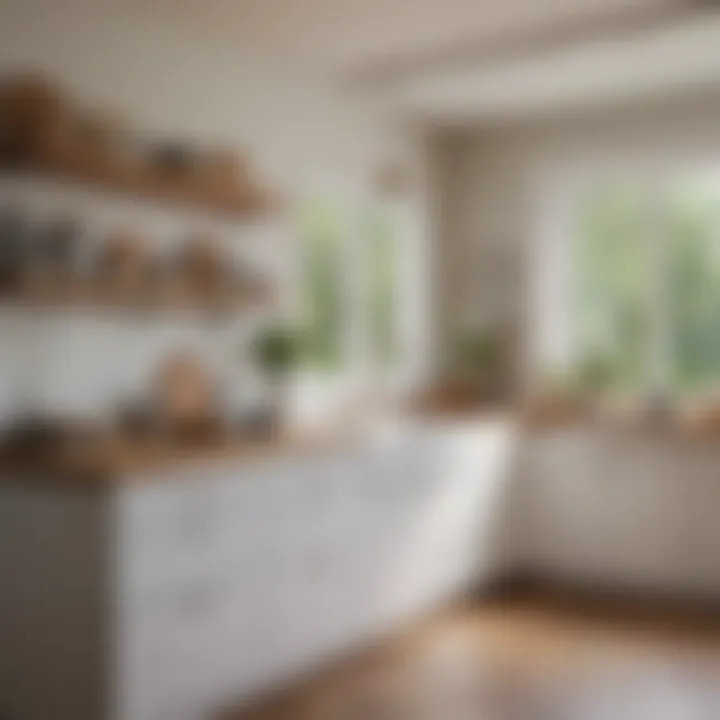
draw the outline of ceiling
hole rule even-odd
[[[310,64],[336,76],[352,88],[368,91],[407,117],[434,124],[505,120],[509,118],[655,98],[697,89],[720,88],[720,0],[124,0],[166,12],[168,21],[183,23],[210,36],[227,39],[247,49]]]
[[[413,66],[460,52],[475,51],[489,44],[497,48],[504,43],[519,44],[560,31],[592,32],[596,24],[629,22],[685,4],[690,0],[125,0],[137,4],[152,4],[154,12],[165,10],[175,21],[189,23],[195,29],[218,36],[222,35],[246,46],[317,64],[332,71],[355,74],[383,74],[390,68]]]
[[[649,26],[630,33],[595,37],[580,42],[548,46],[499,58],[453,63],[389,78],[373,89],[406,115],[437,124],[465,124],[479,121],[494,122],[558,112],[612,107],[618,104],[637,104],[658,99],[717,95],[720,91],[720,12],[709,11],[685,16],[671,23]]]
[[[127,12],[142,19],[141,28],[155,24],[181,29],[186,37],[202,37],[225,47],[281,61],[283,69],[289,62],[330,74],[342,87],[369,94],[408,117],[432,123],[490,121],[526,114],[653,96],[699,86],[720,88],[720,0],[0,0],[0,13],[14,5],[34,20],[43,16],[42,8],[74,5],[85,11],[81,16]]]

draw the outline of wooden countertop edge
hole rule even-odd
[[[547,423],[523,422],[520,426],[524,435],[531,437],[546,437],[576,433],[590,433],[624,442],[651,441],[691,447],[720,447],[720,429],[698,428],[640,422],[636,423],[631,422],[591,421],[578,420],[567,422],[551,422]]]
[[[63,462],[30,462],[0,463],[0,484],[32,484],[62,488],[82,486],[96,488],[171,481],[176,473],[183,473],[194,468],[216,468],[224,464],[241,467],[265,460],[307,456],[348,447],[359,439],[358,433],[324,433],[290,435],[270,440],[234,442],[211,447],[178,449],[157,447],[140,452],[137,448],[125,448],[85,462],[74,462],[69,458]]]
[[[28,484],[61,488],[80,487],[98,489],[157,482],[167,482],[193,469],[215,469],[223,465],[236,467],[240,470],[266,461],[305,457],[349,449],[360,444],[368,435],[363,432],[363,422],[358,422],[310,431],[288,433],[268,440],[228,440],[209,447],[169,447],[151,443],[119,443],[95,454],[62,459],[39,458],[21,462],[0,458],[0,484]],[[470,414],[442,413],[411,413],[406,419],[450,427],[483,421],[496,421],[505,414],[483,412]]]

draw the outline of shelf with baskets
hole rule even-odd
[[[175,247],[161,251],[155,246],[151,234],[122,230],[99,234],[90,232],[76,216],[55,216],[39,221],[25,211],[14,207],[0,211],[0,303],[42,308],[93,309],[109,311],[169,313],[173,312],[228,313],[251,308],[271,308],[276,296],[275,284],[261,270],[238,258],[212,233],[173,238],[180,241]]]
[[[232,288],[216,293],[203,293],[186,287],[163,293],[147,289],[134,292],[129,289],[107,290],[92,280],[67,282],[60,280],[43,288],[27,285],[0,287],[0,307],[16,307],[49,310],[90,310],[129,315],[211,315],[224,316],[260,308],[269,310],[275,301],[272,291],[268,288],[251,291],[240,287]]]
[[[244,438],[272,425],[277,414],[255,388],[250,346],[260,327],[280,311],[285,297],[284,271],[292,255],[274,243],[278,233],[284,235],[276,198],[255,179],[248,162],[234,150],[200,147],[182,142],[148,140],[113,117],[84,109],[45,76],[28,76],[0,82],[0,319],[6,329],[5,353],[0,353],[0,370],[7,373],[7,396],[10,436],[6,444],[30,449],[29,456],[53,443],[46,432],[73,435],[76,427],[111,428],[124,441],[144,440],[194,449],[196,443],[217,444],[240,428]]]
[[[259,182],[247,158],[233,148],[225,147],[206,148],[184,140],[147,140],[116,113],[82,108],[66,91],[46,75],[33,74],[0,78],[0,168],[42,178],[66,180],[90,188],[122,196],[170,206],[213,213],[233,220],[247,220],[276,213],[281,204],[278,197]]]

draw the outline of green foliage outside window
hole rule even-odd
[[[308,366],[327,371],[336,369],[341,365],[343,354],[343,329],[347,314],[346,291],[347,283],[343,278],[346,266],[347,223],[343,223],[343,213],[329,202],[315,202],[307,205],[301,217],[301,270],[304,318],[301,352],[302,361]]]
[[[647,331],[649,320],[648,236],[641,198],[631,188],[613,187],[594,193],[582,208],[577,238],[573,246],[574,321],[580,367],[603,367],[607,385],[631,387],[640,383],[646,365]]]
[[[581,207],[572,258],[573,302],[572,316],[580,367],[602,368],[603,387],[622,388],[639,388],[647,378],[653,353],[664,353],[663,364],[668,368],[666,382],[668,391],[692,392],[720,386],[720,187],[695,184],[676,187],[660,198],[637,186],[613,186],[595,190]],[[666,328],[664,347],[651,346],[651,328],[659,324]],[[662,287],[662,294],[653,293],[652,287]]]
[[[396,361],[399,355],[398,308],[398,293],[399,253],[398,240],[392,218],[389,213],[376,212],[370,218],[363,241],[366,249],[367,267],[369,341],[371,359],[381,365],[387,365]]]
[[[668,226],[669,254],[669,301],[673,354],[673,384],[680,389],[694,391],[720,382],[720,195],[696,190],[680,194],[671,205]]]
[[[344,212],[331,202],[316,201],[307,204],[300,217],[301,239],[301,278],[304,320],[301,347],[301,360],[305,366],[325,372],[339,370],[343,366],[348,328],[366,328],[368,349],[371,360],[381,365],[389,365],[399,357],[399,311],[398,297],[400,261],[398,240],[392,215],[375,209],[363,217]],[[352,307],[353,288],[364,287],[362,295],[366,300],[362,307]]]

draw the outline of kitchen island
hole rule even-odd
[[[6,466],[0,495],[0,717],[16,720],[205,720],[227,703],[245,699],[295,678],[463,593],[480,579],[491,577],[502,564],[504,539],[498,522],[505,514],[515,434],[510,422],[490,417],[456,422],[426,420],[390,423],[353,437],[290,438],[262,444],[231,444],[189,454],[116,449],[82,475],[71,464],[54,469],[37,460],[32,469]]]

